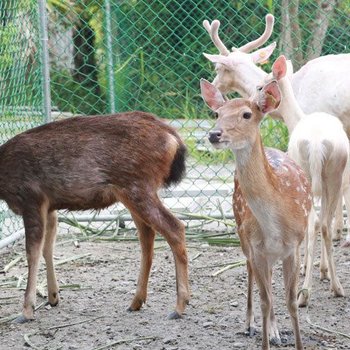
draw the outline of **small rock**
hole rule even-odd
[[[177,339],[173,338],[165,338],[163,342],[165,344],[175,344],[177,343]]]
[[[205,322],[204,324],[203,322],[203,327],[206,328],[208,328],[214,326],[214,323],[212,322]]]
[[[236,342],[231,345],[235,348],[246,348],[246,345],[244,343],[240,342]]]

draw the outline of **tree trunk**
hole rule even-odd
[[[324,1],[320,0],[317,0],[317,11],[314,23],[313,24],[311,39],[309,43],[307,52],[306,57],[306,61],[319,57],[321,55],[324,42],[329,24],[329,21],[333,14],[336,4],[336,0],[328,0]]]
[[[282,0],[281,5],[281,38],[279,47],[281,52],[288,58],[286,59],[292,59],[293,55],[293,44],[291,38],[290,24],[289,9],[289,0]]]
[[[293,46],[293,56],[292,58],[295,71],[299,69],[304,63],[302,48],[302,37],[300,28],[299,23],[299,0],[291,0],[288,7],[289,11],[291,38]]]

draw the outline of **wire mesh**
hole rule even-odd
[[[282,52],[288,52],[297,67],[307,61],[311,55],[347,52],[350,42],[350,5],[348,1],[277,1],[185,0],[124,1],[106,0],[47,0],[47,7],[52,107],[54,119],[134,110],[148,111],[166,119],[177,128],[184,138],[189,150],[188,175],[179,187],[162,192],[167,205],[177,212],[211,216],[231,216],[231,196],[233,188],[233,171],[234,163],[232,153],[215,151],[208,145],[206,136],[214,122],[199,94],[199,79],[203,77],[211,81],[215,75],[214,67],[201,53],[218,53],[202,25],[204,19],[221,21],[220,36],[228,47],[238,47],[258,37],[265,29],[264,16],[269,12],[274,14],[276,19],[274,31],[269,42],[278,41],[278,47],[263,69],[269,71],[273,60]],[[0,2],[0,81],[1,135],[2,141],[25,129],[42,122],[42,83],[40,75],[40,50],[38,22],[38,7],[34,0],[8,0]],[[278,121],[267,118],[261,126],[265,144],[285,150],[288,142],[288,134],[285,126]],[[286,10],[293,14],[298,3],[297,21],[300,32],[300,47],[291,47],[289,43],[295,43],[297,34],[286,21]],[[327,20],[325,36],[316,35],[316,28],[321,28]],[[118,215],[119,209],[114,207],[100,215]],[[321,42],[321,53],[315,43],[319,36]]]
[[[41,70],[39,35],[37,23],[38,18],[37,2],[33,0],[8,0],[0,2],[0,117],[0,142],[3,143],[20,132],[32,127],[43,123],[42,109]],[[20,229],[22,224],[18,217],[14,216],[5,203],[1,201],[0,206],[0,239],[14,233]]]

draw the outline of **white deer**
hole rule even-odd
[[[301,109],[308,114],[315,112],[324,112],[336,116],[342,121],[346,133],[350,138],[350,54],[341,54],[323,56],[310,61],[298,71],[291,75],[291,82],[295,98],[298,102]],[[218,33],[220,22],[216,19],[210,24],[206,19],[203,24],[220,53],[219,55],[204,54],[211,62],[215,63],[216,75],[212,83],[225,95],[231,92],[237,92],[242,96],[248,98],[256,92],[256,87],[265,81],[268,74],[255,64],[266,62],[276,48],[276,43],[272,43],[266,47],[253,51],[264,44],[271,36],[275,17],[269,14],[265,17],[266,23],[265,30],[261,37],[238,48],[233,48],[230,52],[220,39]],[[342,203],[341,201],[336,214],[333,238],[340,239],[343,226]],[[277,111],[268,113],[274,118],[283,120],[282,115]],[[350,246],[350,232],[344,245],[342,246]]]
[[[246,326],[250,334],[254,333],[253,290],[254,279],[259,287],[263,325],[263,332],[262,349],[270,349],[269,340],[273,343],[281,344],[280,338],[275,317],[272,300],[272,268],[278,260],[282,260],[284,281],[287,307],[291,318],[295,337],[295,348],[299,350],[303,349],[299,326],[297,302],[297,290],[299,270],[299,247],[304,237],[307,226],[312,200],[310,184],[301,168],[284,153],[275,149],[264,149],[259,131],[259,125],[262,119],[263,115],[256,102],[245,99],[238,99],[226,101],[218,90],[207,81],[201,79],[201,89],[203,98],[211,109],[218,114],[215,129],[210,132],[209,141],[217,148],[230,148],[236,155],[235,190],[233,197],[233,207],[242,249],[247,259],[248,285]],[[267,99],[265,106],[270,103]],[[264,112],[269,111],[267,106]]]
[[[292,76],[291,81],[295,96],[302,110],[307,113],[322,111],[336,116],[342,121],[346,132],[350,137],[350,54],[339,54],[323,56],[310,61]],[[216,63],[217,75],[212,83],[224,94],[234,91],[247,98],[254,94],[256,87],[265,80],[267,73],[255,65],[267,61],[276,46],[275,42],[266,47],[253,51],[264,44],[268,40],[272,33],[275,18],[269,13],[266,17],[266,25],[265,30],[261,37],[238,48],[233,48],[231,53],[219,38],[218,31],[220,24],[219,20],[214,20],[211,25],[206,19],[203,24],[220,53],[219,55],[204,54],[211,62]],[[276,112],[271,115],[278,117],[282,117]]]
[[[285,56],[280,56],[273,64],[271,81],[266,83],[260,90],[261,101],[260,106],[263,112],[265,108],[265,101],[269,100],[283,117],[290,133],[290,139],[288,147],[288,154],[293,159],[304,169],[312,185],[313,196],[321,199],[321,205],[319,219],[319,223],[322,234],[322,243],[323,247],[321,255],[321,279],[328,279],[328,264],[330,274],[331,286],[335,296],[344,296],[344,291],[336,274],[331,233],[331,223],[338,203],[341,199],[342,184],[346,203],[350,206],[350,198],[349,185],[350,175],[349,152],[349,140],[339,119],[329,114],[322,112],[316,112],[309,114],[303,112],[294,96],[293,90],[287,74],[287,62]],[[316,210],[312,210],[309,220],[306,244],[306,273],[303,290],[299,297],[299,305],[304,306],[309,302],[312,280],[312,273],[315,242],[319,228],[315,226]],[[325,260],[324,248],[329,262]]]

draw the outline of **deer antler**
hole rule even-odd
[[[264,33],[259,38],[244,45],[238,49],[239,51],[243,52],[248,53],[264,44],[270,37],[271,36],[274,24],[274,16],[271,14],[267,14],[265,18],[265,20],[266,24]]]
[[[212,41],[214,44],[218,49],[221,55],[228,56],[230,52],[223,43],[219,37],[218,32],[219,27],[220,25],[220,21],[218,20],[214,20],[211,25],[208,20],[204,20],[203,23],[204,28],[207,30],[210,36]]]

